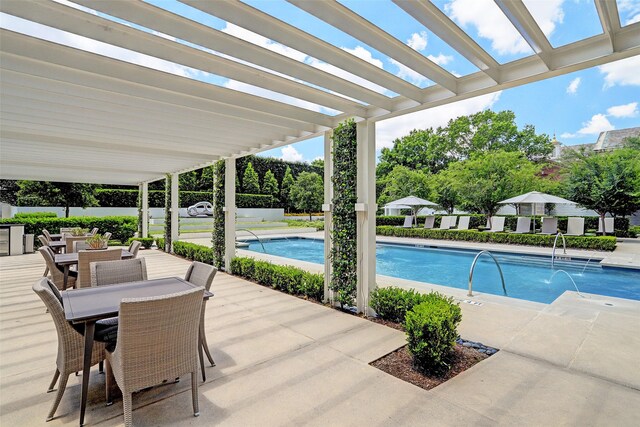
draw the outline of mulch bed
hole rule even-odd
[[[424,389],[429,390],[443,383],[470,368],[477,363],[485,359],[490,356],[480,352],[475,349],[456,344],[452,357],[451,364],[451,369],[447,372],[441,375],[434,374],[428,375],[421,373],[413,368],[412,357],[405,346],[371,363],[371,365],[395,377],[415,385]]]
[[[490,356],[474,348],[464,346],[460,344],[456,344],[449,363],[452,368],[443,374],[427,374],[420,372],[413,367],[413,360],[406,346],[405,346],[371,363],[371,365],[395,377],[427,390],[429,390],[443,383],[475,365]],[[404,331],[402,324],[378,318],[368,318],[372,321],[392,328],[397,330]]]

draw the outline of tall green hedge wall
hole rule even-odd
[[[112,189],[99,189],[97,192],[97,199],[101,207],[137,207],[138,190]],[[269,208],[274,207],[273,197],[269,195],[249,194],[241,194],[236,194],[236,204],[238,208]],[[201,201],[212,201],[212,193],[205,191],[180,191],[180,207],[186,207]],[[165,194],[164,190],[149,190],[149,207],[164,207],[165,199]]]
[[[314,172],[322,176],[324,171],[320,168],[315,167],[303,162],[290,162],[274,158],[268,158],[251,155],[236,159],[236,167],[238,179],[237,184],[241,186],[235,189],[237,192],[241,192],[242,184],[241,180],[248,163],[251,162],[254,169],[257,173],[259,177],[261,186],[263,181],[264,176],[268,170],[271,170],[278,182],[279,189],[281,186],[282,182],[287,166],[291,168],[292,173],[295,179],[300,172]]]

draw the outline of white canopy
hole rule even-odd
[[[501,204],[545,204],[549,203],[558,204],[575,204],[577,203],[560,197],[548,194],[535,191],[530,192],[504,200],[499,202]]]
[[[437,206],[437,204],[427,200],[413,196],[409,196],[387,203],[386,207],[403,208],[413,208],[425,206]]]
[[[287,0],[295,6],[378,51],[434,83],[421,88],[291,24],[240,1],[216,1],[180,0],[204,16],[215,17],[248,31],[334,67],[331,72],[258,45],[166,9],[142,1],[74,0],[71,5],[39,0],[1,0],[2,24],[0,50],[0,178],[123,184],[137,184],[162,178],[165,173],[178,173],[201,167],[221,158],[237,157],[304,140],[328,131],[349,116],[373,122],[581,70],[640,54],[640,23],[621,26],[616,1],[595,1],[603,33],[554,48],[522,1],[496,1],[497,6],[531,48],[534,54],[501,64],[431,1],[395,1],[389,6],[401,9],[477,67],[478,71],[458,77],[339,2]],[[225,87],[197,80],[189,73],[177,75],[168,69],[183,69],[233,79],[239,86]],[[278,96],[269,98],[235,90],[244,84]],[[115,57],[114,52],[124,52],[138,62]],[[372,90],[371,83],[395,96]],[[39,36],[23,29],[40,27]],[[22,24],[9,28],[5,25],[17,19]],[[322,108],[301,108],[310,103]],[[46,35],[62,35],[54,41]]]

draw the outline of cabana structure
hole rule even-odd
[[[394,0],[393,4],[430,30],[479,70],[459,78],[337,1],[288,1],[433,82],[423,89],[246,3],[222,0],[212,2],[181,0],[188,6],[320,60],[342,72],[328,72],[169,11],[141,1],[73,0],[91,11],[51,1],[2,0],[0,9],[5,15],[0,36],[1,105],[0,178],[140,185],[147,212],[147,184],[172,173],[172,231],[178,239],[178,174],[226,159],[226,234],[227,262],[235,254],[235,158],[323,135],[325,151],[325,176],[331,174],[331,129],[351,116],[358,122],[358,308],[363,311],[369,290],[375,286],[375,122],[401,115],[565,74],[640,54],[640,23],[621,26],[616,1],[595,0],[603,33],[559,47],[552,46],[522,1],[495,0],[498,7],[535,53],[502,65],[431,2],[415,0]],[[177,64],[285,95],[290,100],[322,106],[316,111],[157,70],[157,64]],[[70,33],[85,46],[100,46],[103,51],[133,53],[145,66],[68,45]],[[19,32],[20,22],[38,24],[66,32],[52,41]],[[343,76],[346,72],[398,95],[388,96]],[[325,223],[330,224],[331,180],[325,179]],[[7,30],[8,17],[20,18],[17,25]],[[327,229],[325,246],[332,245]]]

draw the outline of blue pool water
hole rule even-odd
[[[517,254],[494,253],[503,270],[508,296],[531,301],[550,303],[567,290],[576,290],[569,276],[574,280],[580,292],[630,299],[640,300],[640,271],[614,268],[601,268],[597,262],[584,259],[569,261],[556,261],[556,268],[551,270],[550,257],[534,256],[525,256]],[[424,248],[408,245],[378,244],[376,254],[378,274],[464,289],[468,288],[468,273],[473,260],[478,251],[438,248]],[[320,240],[299,238],[291,239],[274,239],[263,242],[266,252],[270,254],[320,264],[324,264],[324,242]],[[479,259],[474,272],[473,285],[474,291],[502,295],[502,288],[497,267],[488,255]],[[251,241],[248,250],[263,252],[262,246],[257,241]],[[552,277],[553,273],[560,269],[565,270],[568,274],[561,272]]]

